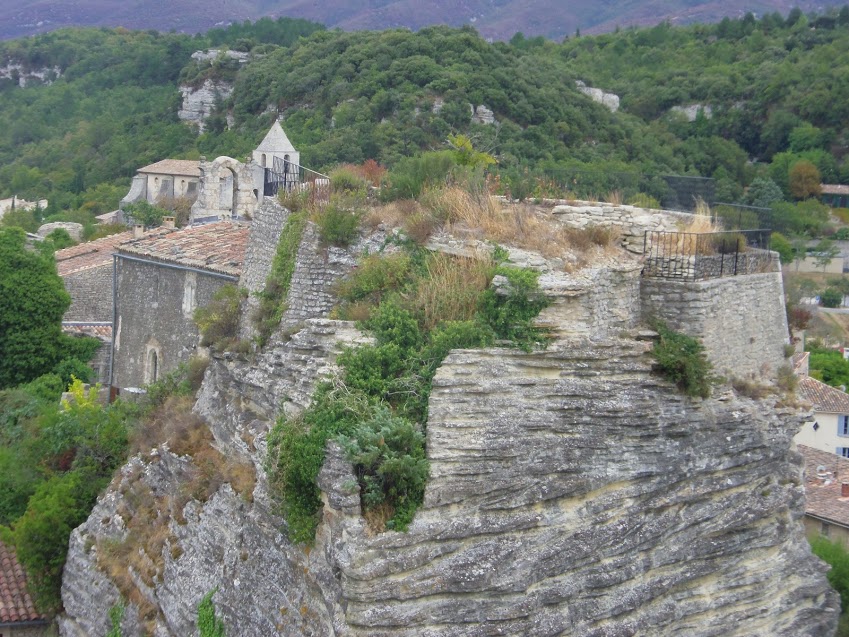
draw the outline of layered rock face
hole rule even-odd
[[[344,273],[342,256],[315,250],[314,231],[305,233],[289,298],[288,336],[281,330],[258,356],[218,355],[208,371],[194,410],[206,420],[224,457],[250,461],[256,471],[256,488],[245,498],[225,483],[206,500],[173,505],[193,461],[162,446],[129,462],[85,523],[73,533],[63,586],[63,636],[106,634],[109,608],[119,600],[118,588],[98,568],[98,558],[113,544],[128,541],[129,509],[141,488],[170,503],[174,514],[166,516],[167,542],[137,547],[139,557],[162,566],[149,582],[130,566],[140,600],[129,600],[122,634],[194,635],[197,604],[209,590],[230,635],[375,637],[519,635],[593,637],[657,636],[718,637],[816,637],[834,634],[840,602],[825,580],[825,566],[811,555],[800,522],[804,507],[801,457],[790,448],[802,420],[798,412],[771,401],[752,401],[720,389],[711,400],[688,399],[654,373],[645,332],[640,332],[640,265],[624,258],[617,266],[567,273],[542,270],[541,285],[554,302],[540,318],[556,337],[547,350],[529,353],[508,349],[452,351],[434,379],[427,432],[430,475],[424,502],[407,532],[374,533],[363,519],[353,471],[337,445],[331,442],[319,480],[325,504],[315,546],[308,550],[287,541],[263,468],[268,430],[279,413],[294,414],[307,406],[318,378],[332,376],[339,347],[368,340],[353,324],[309,316],[325,311],[333,280]]]
[[[696,404],[651,375],[643,343],[619,340],[600,343],[570,342],[545,353],[523,354],[512,351],[464,351],[451,354],[437,375],[431,399],[428,439],[431,473],[424,504],[407,534],[388,533],[368,538],[360,518],[338,498],[326,530],[326,554],[341,570],[342,598],[348,600],[345,618],[354,635],[575,635],[810,636],[831,634],[839,606],[802,538],[799,519],[803,503],[799,456],[787,451],[799,421],[795,415],[727,395]],[[337,478],[324,484],[345,485],[344,474],[336,468]]]
[[[228,83],[206,79],[200,88],[188,86],[181,86],[182,104],[178,112],[179,119],[197,125],[199,132],[203,132],[206,120],[211,115],[219,101],[224,101],[232,94],[233,86]]]

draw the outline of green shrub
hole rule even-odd
[[[347,301],[358,301],[364,299],[371,299],[375,304],[379,303],[383,295],[390,291],[397,289],[406,279],[410,270],[411,262],[409,255],[403,252],[385,255],[381,254],[370,255],[361,261],[359,265],[346,280],[340,283],[337,288],[337,293],[339,297]]]
[[[200,637],[226,637],[226,631],[223,621],[217,617],[212,599],[217,589],[214,589],[204,596],[198,607],[197,616],[197,624]]]
[[[356,174],[352,170],[345,168],[339,168],[330,173],[330,183],[331,191],[335,193],[366,195],[368,188],[368,182],[363,178]]]
[[[670,329],[662,321],[655,321],[652,327],[659,333],[659,339],[655,344],[652,351],[652,356],[656,359],[659,370],[667,379],[674,383],[688,396],[706,398],[710,395],[711,385],[711,366],[705,354],[704,346],[696,339],[674,331]]]
[[[820,299],[823,306],[829,308],[836,308],[842,305],[844,296],[841,291],[833,287],[829,287],[821,293]]]
[[[507,281],[506,290],[499,291],[490,289],[483,294],[481,300],[480,313],[482,321],[491,328],[497,338],[511,340],[527,352],[535,345],[539,345],[545,342],[544,334],[537,328],[533,326],[533,321],[542,309],[548,306],[549,302],[539,291],[538,280],[539,274],[535,271],[500,265],[496,270],[496,274],[504,277]]]
[[[321,211],[316,218],[316,223],[318,227],[321,241],[324,245],[331,245],[339,247],[344,247],[352,243],[357,237],[361,215],[361,213],[345,209],[342,205],[330,204]]]
[[[381,193],[381,198],[385,201],[392,201],[400,199],[416,199],[426,187],[444,183],[447,177],[456,166],[455,155],[452,151],[438,151],[436,152],[427,152],[415,157],[404,158],[397,162],[394,168],[389,174]]]
[[[357,425],[349,436],[340,436],[339,440],[352,463],[362,490],[362,500],[366,507],[375,508],[384,503],[388,504],[394,513],[387,523],[387,528],[404,531],[412,520],[415,511],[422,504],[429,467],[425,451],[425,435],[408,420],[394,416],[386,406],[378,406],[371,418]]]
[[[191,394],[192,390],[192,386],[188,376],[189,370],[187,363],[181,363],[175,370],[162,376],[159,380],[146,385],[147,399],[151,407],[156,407],[165,403],[168,398],[172,396],[187,396]]]
[[[121,623],[125,614],[125,607],[123,603],[117,603],[111,607],[108,613],[110,624],[110,629],[106,636],[107,637],[122,637],[121,627]]]
[[[207,346],[214,345],[222,345],[226,340],[235,338],[238,330],[241,302],[246,293],[233,284],[227,284],[218,289],[214,294],[209,304],[196,309],[193,317],[201,333],[201,345]]]
[[[640,192],[628,198],[627,203],[634,206],[647,209],[660,209],[661,207],[659,200],[652,196],[645,193]]]

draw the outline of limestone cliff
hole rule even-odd
[[[134,593],[123,622],[124,635],[191,636],[200,598],[217,587],[214,602],[231,635],[448,636],[506,635],[815,637],[834,633],[840,602],[824,580],[825,567],[809,552],[800,521],[804,506],[800,456],[791,449],[791,438],[802,422],[796,411],[771,401],[751,401],[724,389],[708,400],[690,400],[653,372],[648,342],[641,340],[638,266],[626,263],[611,268],[546,274],[544,290],[557,298],[544,319],[558,337],[544,352],[499,349],[453,351],[434,380],[427,433],[431,470],[424,503],[407,532],[372,533],[363,520],[351,468],[333,442],[319,480],[325,503],[315,547],[310,550],[289,543],[276,516],[262,464],[270,424],[279,413],[305,407],[317,378],[332,374],[338,343],[358,343],[365,338],[352,324],[299,314],[295,334],[278,333],[256,358],[221,354],[210,365],[194,410],[206,420],[224,457],[251,462],[257,473],[256,488],[240,495],[226,483],[206,498],[179,498],[193,461],[162,446],[131,460],[100,501],[87,522],[73,533],[63,586],[62,635],[105,635],[108,609],[120,599],[119,588],[97,567],[101,553],[128,540],[130,520],[143,493],[162,505],[163,540],[133,547],[156,568],[130,570]],[[325,268],[307,247],[316,237],[307,231],[298,260],[302,272],[325,272],[318,282],[305,275],[290,291],[290,309],[306,289],[318,300],[344,268]],[[311,311],[322,313],[323,299]]]

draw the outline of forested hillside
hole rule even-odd
[[[814,192],[793,191],[790,171],[800,163],[828,183],[849,180],[846,164],[849,44],[849,9],[812,18],[795,11],[785,18],[777,14],[678,28],[664,24],[648,29],[629,29],[601,36],[571,38],[561,44],[517,35],[508,43],[488,43],[471,28],[432,27],[420,31],[330,32],[305,21],[263,20],[212,31],[202,37],[102,29],[65,30],[0,46],[4,66],[21,65],[0,86],[0,196],[49,197],[47,215],[86,219],[115,207],[136,168],[165,157],[189,158],[227,154],[242,158],[261,138],[277,112],[307,166],[325,171],[340,163],[360,163],[371,158],[392,169],[402,158],[445,148],[448,134],[467,133],[476,148],[493,154],[499,162],[493,169],[516,195],[552,181],[565,187],[577,174],[629,173],[698,175],[717,178],[717,199],[739,201],[754,178],[770,178],[788,199],[805,199]],[[177,85],[216,73],[235,82],[235,91],[201,136],[177,119],[180,98]],[[200,68],[189,56],[195,50],[222,45],[253,53],[250,61],[239,69]],[[621,96],[621,108],[614,113],[577,91],[576,79]],[[14,73],[43,68],[52,84],[18,86]],[[475,123],[471,108],[483,105],[494,112],[495,123]],[[694,122],[672,108],[694,106]],[[611,187],[600,179],[596,194],[603,194]],[[225,110],[235,118],[233,127],[226,129]],[[642,190],[657,196],[650,181]]]

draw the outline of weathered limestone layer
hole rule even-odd
[[[339,476],[323,483],[329,489],[325,551],[332,566],[339,566],[350,634],[390,637],[420,635],[651,635],[800,637],[832,634],[840,605],[823,578],[824,566],[812,556],[800,533],[804,499],[799,456],[788,448],[800,421],[793,411],[765,410],[763,404],[726,396],[694,403],[651,375],[644,343],[613,341],[604,343],[566,343],[555,351],[529,355],[510,351],[462,351],[451,354],[437,375],[431,400],[428,440],[431,473],[424,504],[407,534],[391,533],[368,537],[356,512],[343,506],[346,478],[336,462],[328,465]]]

